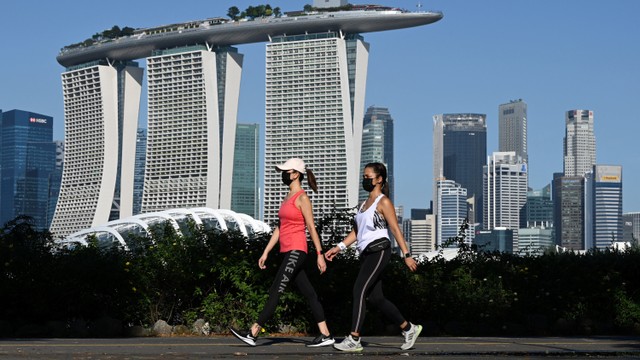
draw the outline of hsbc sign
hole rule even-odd
[[[28,119],[30,123],[47,124],[47,119],[42,118],[38,118],[32,117]]]

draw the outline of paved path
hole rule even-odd
[[[320,348],[307,348],[304,344],[312,339],[308,337],[273,337],[259,338],[257,347],[250,347],[231,337],[164,337],[142,338],[90,339],[0,339],[0,360],[11,359],[65,359],[92,360],[101,359],[216,359],[222,358],[287,359],[317,359],[330,357],[345,358],[357,356],[386,359],[401,356],[426,359],[433,358],[459,359],[480,358],[525,358],[529,359],[572,358],[640,358],[640,337],[587,337],[565,338],[546,337],[530,338],[474,337],[420,337],[413,350],[405,351],[398,349],[403,338],[399,337],[375,337],[363,338],[364,351],[362,355],[344,354],[330,347]]]

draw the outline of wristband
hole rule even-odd
[[[322,251],[318,250],[317,253],[317,255],[322,255]]]
[[[341,251],[345,250],[347,248],[345,244],[342,242],[341,242],[337,244],[337,246],[340,250]]]

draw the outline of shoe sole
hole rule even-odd
[[[363,347],[358,348],[346,349],[341,349],[335,346],[333,347],[336,349],[345,352],[361,352],[363,349]]]
[[[422,326],[420,325],[413,325],[417,327],[413,340],[409,345],[408,347],[405,347],[406,344],[403,344],[401,347],[402,350],[408,350],[412,348],[417,340],[422,330]]]
[[[311,348],[318,347],[322,347],[331,345],[335,344],[335,340],[333,339],[329,340],[326,340],[318,344],[308,344],[305,346]]]
[[[246,338],[237,333],[235,330],[230,328],[231,333],[238,339],[245,343],[246,344],[251,346],[254,347],[256,346],[255,341]]]

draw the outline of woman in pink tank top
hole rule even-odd
[[[332,345],[335,341],[328,329],[322,305],[304,270],[304,263],[308,252],[306,231],[308,231],[317,251],[317,265],[321,275],[326,269],[326,263],[321,250],[321,243],[315,227],[311,201],[301,186],[305,173],[310,187],[317,193],[317,187],[314,175],[305,165],[301,159],[293,158],[281,165],[276,166],[276,170],[281,172],[283,183],[289,187],[289,191],[284,200],[278,213],[279,219],[279,226],[275,228],[271,238],[258,262],[259,269],[266,269],[265,264],[270,253],[278,242],[280,246],[280,253],[283,257],[281,265],[269,291],[269,297],[257,320],[248,330],[242,331],[230,327],[233,335],[250,346],[254,346],[259,331],[274,313],[280,296],[285,290],[290,282],[294,281],[301,292],[307,299],[319,328],[320,333],[307,347],[316,347]]]

